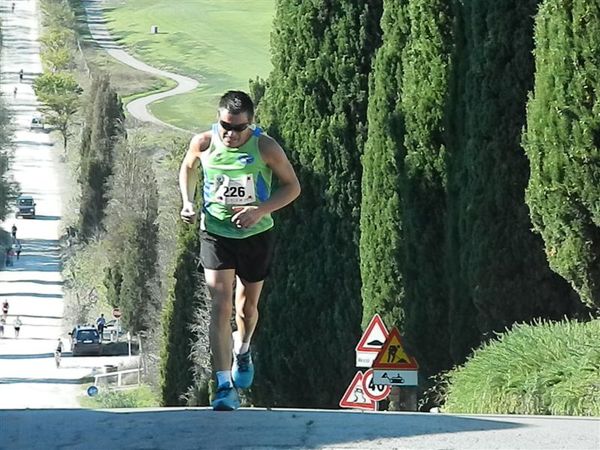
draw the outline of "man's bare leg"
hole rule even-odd
[[[213,358],[213,368],[215,372],[220,371],[230,371],[232,359],[231,352],[231,327],[230,322],[232,310],[233,284],[235,280],[235,272],[233,269],[221,270],[204,269],[206,282],[211,296],[211,316],[209,330],[210,347]]]
[[[236,314],[235,318],[241,343],[249,343],[257,325],[259,315],[258,310],[258,304],[264,281],[251,283],[243,280],[237,277],[235,305],[236,303]]]

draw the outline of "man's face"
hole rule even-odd
[[[220,109],[218,113],[219,134],[224,145],[231,148],[236,148],[246,141],[247,135],[250,132],[249,127],[251,120],[247,113],[232,114],[225,109]]]

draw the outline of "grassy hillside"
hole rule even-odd
[[[197,90],[187,95],[170,98],[152,105],[151,111],[162,120],[187,129],[201,129],[213,121],[215,100],[224,91],[230,89],[248,89],[248,78],[266,77],[271,69],[269,50],[270,31],[275,10],[275,0],[255,0],[251,2],[240,0],[185,0],[175,3],[165,0],[117,0],[106,4],[106,17],[110,31],[131,53],[150,65],[189,76],[199,80],[201,84]],[[159,34],[150,34],[152,25],[158,26]]]

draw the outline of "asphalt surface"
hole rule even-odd
[[[91,373],[100,362],[97,358],[64,358],[61,369],[54,368],[52,357],[55,341],[61,333],[63,298],[59,256],[59,237],[62,193],[59,162],[48,133],[28,131],[29,122],[37,107],[30,82],[40,71],[36,0],[16,0],[15,13],[10,12],[10,1],[0,0],[5,46],[0,62],[3,75],[1,91],[14,108],[17,125],[16,146],[13,173],[25,192],[36,196],[39,218],[35,220],[10,218],[1,225],[8,230],[15,222],[24,247],[21,261],[0,272],[0,299],[7,297],[10,302],[9,323],[0,342],[0,449],[225,449],[465,449],[559,449],[600,450],[600,420],[596,418],[580,418],[520,416],[468,416],[439,414],[243,408],[235,412],[215,412],[206,408],[168,408],[123,410],[92,410],[76,409],[79,386],[75,383],[80,377]],[[13,337],[11,323],[18,314],[24,322],[19,339]],[[22,67],[26,73],[25,83],[18,83],[18,71]],[[17,94],[13,99],[12,90],[17,85]]]

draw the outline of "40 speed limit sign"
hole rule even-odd
[[[387,385],[375,384],[373,380],[373,369],[368,369],[364,374],[362,382],[364,391],[368,397],[374,401],[380,401],[385,399],[390,394],[391,390],[391,386]]]

